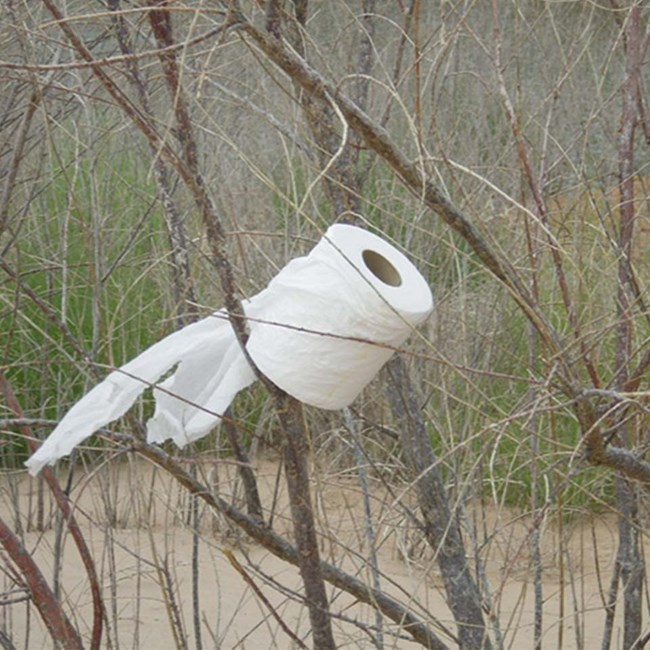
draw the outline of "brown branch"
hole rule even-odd
[[[335,648],[327,595],[321,570],[317,535],[310,492],[309,472],[308,465],[309,452],[307,435],[301,402],[287,396],[285,400],[278,399],[278,411],[283,428],[282,445],[284,465],[294,531],[294,538],[300,560],[299,567],[305,590],[305,595],[308,606],[313,637],[314,648],[326,650]]]
[[[298,647],[306,650],[308,648],[297,635],[290,629],[276,609],[264,594],[252,578],[246,571],[237,559],[234,554],[230,549],[224,549],[223,552],[226,557],[235,570],[241,575],[242,579],[246,582],[269,611],[275,620],[284,632],[293,642]]]
[[[104,87],[147,138],[174,166],[192,195],[206,229],[207,237],[224,294],[224,300],[229,319],[244,353],[249,358],[245,347],[247,335],[243,308],[236,295],[233,269],[226,254],[224,229],[208,191],[198,163],[198,154],[191,118],[182,87],[175,53],[166,50],[174,41],[169,13],[157,3],[150,2],[149,22],[157,42],[165,52],[160,57],[166,83],[174,104],[177,132],[182,154],[178,156],[157,134],[150,120],[121,91],[101,66],[93,65],[92,70]],[[282,391],[266,378],[259,376],[273,396],[285,435],[283,439],[287,466],[287,479],[292,506],[294,529],[299,550],[300,568],[306,592],[315,645],[323,649],[335,647],[324,584],[321,576],[318,547],[309,493],[309,477],[304,456],[306,433],[302,420],[300,404]],[[83,58],[90,62],[94,57],[51,0],[43,0],[72,45]]]
[[[392,410],[401,423],[401,441],[411,473],[415,481],[419,504],[425,523],[425,533],[428,543],[435,552],[447,595],[450,609],[458,626],[458,647],[468,649],[488,649],[492,647],[486,628],[481,607],[482,603],[480,591],[470,572],[458,518],[450,509],[448,498],[440,470],[412,383],[406,371],[404,360],[396,354],[388,363],[389,378],[388,395]]]
[[[554,269],[560,293],[573,333],[574,338],[579,346],[582,360],[593,384],[597,388],[601,386],[601,380],[590,356],[582,333],[575,305],[570,293],[562,259],[558,246],[551,236],[548,211],[539,182],[533,171],[526,143],[519,119],[515,111],[506,86],[501,61],[501,32],[497,0],[492,0],[492,11],[494,24],[495,64],[499,92],[503,100],[504,108],[509,121],[516,144],[518,156],[525,178],[533,198],[536,214],[544,228],[548,245],[552,256]]]
[[[0,60],[0,69],[42,73],[47,72],[93,69],[97,66],[108,67],[121,63],[128,63],[177,51],[183,50],[190,46],[199,44],[220,34],[223,30],[223,26],[217,26],[195,37],[162,49],[152,49],[141,52],[126,54],[110,57],[85,59],[85,61],[77,61],[66,63],[36,64],[18,63]],[[66,19],[62,16],[55,21],[61,28]],[[145,8],[138,8],[138,12],[149,11]],[[120,11],[121,15],[128,12]],[[195,8],[190,10],[195,13]]]
[[[279,0],[267,0],[266,11],[266,21],[265,26],[266,30],[276,38],[280,38],[281,34],[281,29],[282,9]]]
[[[636,96],[641,67],[641,8],[636,5],[631,7],[622,28],[625,59],[625,73],[622,88],[622,105],[618,152],[619,166],[619,230],[617,243],[619,251],[616,307],[618,322],[616,326],[614,388],[622,387],[628,384],[633,336],[633,302],[629,294],[634,285],[631,263],[636,212],[634,204],[634,171],[635,134],[638,124],[638,104]],[[619,530],[616,562],[620,567],[620,575],[623,588],[623,647],[636,649],[642,630],[642,607],[641,602],[645,573],[640,544],[637,491],[629,481],[619,477],[616,483],[617,504],[619,511]],[[626,449],[605,448],[601,456],[601,463],[617,469],[622,476],[648,481],[650,474],[644,475],[644,461],[639,462],[631,452],[635,436],[628,423],[622,422],[617,427],[618,437]]]
[[[16,140],[12,147],[12,153],[8,171],[0,199],[0,237],[8,225],[8,215],[9,205],[15,185],[19,167],[23,155],[28,133],[36,110],[41,102],[44,90],[35,87],[29,99],[16,135]]]
[[[172,194],[169,171],[165,160],[159,156],[149,140],[154,160],[154,170],[159,199],[165,216],[172,260],[172,285],[176,304],[179,311],[176,320],[179,327],[187,324],[196,318],[198,314],[187,245],[187,239],[181,218]],[[144,113],[153,120],[153,112],[145,80],[142,76],[136,59],[128,59],[126,65]],[[123,54],[127,55],[132,54],[124,15],[119,10],[121,0],[108,0],[108,6],[112,15],[118,44]],[[167,51],[167,57],[172,54]]]
[[[644,92],[642,76],[639,73],[636,86],[638,107],[637,108],[641,127],[645,137],[646,144],[650,146],[650,120],[646,111],[646,100],[647,96]],[[646,30],[639,47],[639,62],[643,62],[650,50],[650,20],[646,26]]]
[[[335,647],[326,591],[321,573],[317,536],[310,494],[306,432],[300,403],[275,387],[266,380],[271,389],[284,433],[282,437],[286,477],[291,507],[295,541],[299,551],[300,562],[299,566],[304,585],[315,647],[324,650]],[[225,253],[225,233],[208,195],[198,162],[198,152],[189,109],[181,82],[175,53],[161,56],[161,63],[175,110],[178,137],[183,151],[183,158],[195,182],[195,200],[202,210],[214,256],[220,262],[219,269],[228,312],[234,314],[233,327],[237,324],[239,337],[243,348],[246,338],[243,309],[240,302],[235,298],[234,275]],[[165,10],[152,9],[149,18],[153,33],[159,46],[168,46],[174,42],[170,16]]]
[[[631,450],[612,446],[606,446],[595,460],[591,458],[587,457],[591,464],[607,467],[617,471],[624,476],[629,479],[637,480],[650,488],[650,465]]]
[[[239,33],[250,38],[273,62],[304,89],[324,100],[334,99],[351,128],[360,134],[367,146],[378,154],[389,165],[410,191],[416,195],[468,244],[485,267],[489,271],[509,289],[511,295],[538,332],[550,354],[560,365],[562,372],[561,387],[570,399],[574,400],[574,409],[582,431],[588,458],[597,465],[606,457],[599,422],[592,403],[582,393],[581,386],[564,351],[564,344],[510,263],[492,248],[469,218],[456,207],[438,188],[431,178],[423,172],[422,167],[408,160],[390,138],[387,132],[362,111],[333,83],[314,70],[299,56],[282,42],[272,38],[249,22],[240,13],[233,16],[240,26]]]
[[[31,554],[5,522],[0,517],[0,543],[20,572],[30,593],[31,598],[48,630],[56,648],[64,650],[84,650],[82,640],[63,610],[60,603],[51,589]]]
[[[245,316],[241,303],[236,297],[234,274],[232,267],[227,258],[225,247],[226,238],[224,230],[206,186],[198,161],[198,150],[193,132],[193,125],[181,81],[175,51],[166,50],[174,43],[170,13],[164,9],[156,9],[163,4],[150,0],[149,4],[152,8],[148,15],[149,21],[158,45],[164,50],[159,56],[168,88],[174,107],[177,129],[177,136],[181,145],[183,168],[182,178],[191,192],[207,231],[207,238],[212,250],[214,264],[217,268],[224,293],[224,302],[234,331],[244,351],[247,336],[245,324]]]
[[[622,88],[623,107],[619,132],[619,178],[618,182],[620,199],[619,210],[620,224],[618,236],[618,247],[620,251],[620,257],[618,265],[618,287],[617,306],[619,322],[618,326],[615,379],[614,384],[617,389],[628,381],[631,338],[632,333],[631,316],[632,305],[628,295],[628,288],[633,281],[630,264],[632,253],[635,215],[634,196],[634,147],[635,133],[638,123],[638,105],[636,99],[636,91],[640,68],[640,7],[633,7],[630,12],[625,31],[625,78]]]
[[[142,455],[166,471],[191,494],[199,497],[208,505],[222,514],[239,527],[255,541],[279,558],[299,568],[302,561],[299,549],[292,545],[271,529],[261,524],[254,518],[245,514],[214,493],[196,479],[160,448],[146,443],[130,435],[106,432],[109,437]],[[404,631],[411,636],[414,641],[431,650],[448,650],[448,646],[443,642],[427,624],[417,618],[412,611],[382,591],[376,590],[336,566],[320,561],[320,570],[325,580],[337,588],[355,597],[358,601],[377,608]]]
[[[638,391],[642,379],[650,366],[650,348],[648,348],[641,359],[639,361],[636,367],[631,370],[629,374],[629,377],[624,387],[623,392],[634,392]]]
[[[78,550],[89,580],[93,604],[93,628],[91,642],[91,649],[98,650],[101,646],[101,641],[103,629],[104,609],[100,586],[92,556],[74,515],[68,497],[60,486],[51,467],[45,467],[42,471],[42,475],[51,491]],[[17,418],[24,418],[23,411],[13,391],[2,370],[0,370],[0,391],[4,396],[8,406]],[[24,437],[33,453],[38,447],[37,439],[27,425],[20,426]]]
[[[323,178],[325,190],[334,211],[334,219],[344,218],[348,221],[355,221],[354,215],[359,212],[361,199],[355,171],[359,150],[358,143],[354,142],[352,147],[350,141],[342,141],[339,122],[330,99],[319,95],[303,87],[292,79],[303,113],[316,145],[317,154],[322,168],[328,168]],[[304,31],[308,15],[308,3],[304,0],[300,2],[294,2],[295,16],[285,15],[287,26],[287,40],[300,56],[305,56]],[[280,39],[274,38],[280,43]]]
[[[304,90],[324,101],[334,101],[349,124],[362,138],[366,145],[383,159],[403,181],[408,189],[418,197],[467,243],[488,270],[507,287],[528,318],[532,321],[553,355],[561,352],[562,345],[556,333],[541,312],[511,264],[491,247],[467,215],[463,213],[441,192],[431,178],[423,172],[421,165],[410,161],[393,142],[385,129],[376,123],[344,94],[337,85],[325,78],[311,67],[298,55],[284,44],[258,29],[241,14],[236,14],[234,18],[240,27],[238,33],[248,36],[267,56]]]
[[[362,7],[362,15],[359,21],[361,33],[357,61],[356,78],[353,84],[351,98],[353,102],[363,110],[367,110],[370,96],[370,82],[374,51],[374,40],[376,29],[376,0],[363,0]],[[360,164],[360,156],[362,149],[362,144],[357,133],[353,132],[350,137],[349,163],[354,184],[354,189],[357,194],[362,195],[364,185],[368,177],[372,164],[375,159],[375,155],[369,155],[363,165]]]
[[[237,427],[236,421],[232,418],[230,407],[223,416],[222,424],[230,443],[234,457],[237,461],[237,471],[244,487],[244,491],[246,498],[247,511],[249,515],[258,521],[263,525],[264,521],[263,510],[256,479],[248,454],[242,441],[242,437]]]

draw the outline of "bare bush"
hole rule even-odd
[[[73,636],[93,646],[245,647],[248,643],[287,647],[535,647],[645,647],[647,638],[644,549],[650,464],[646,461],[650,322],[647,297],[650,214],[647,96],[650,19],[646,3],[450,2],[251,2],[126,4],[11,0],[1,32],[0,165],[0,374],[6,406],[0,406],[4,570],[3,645],[28,647]],[[247,335],[240,300],[259,291],[289,259],[305,252],[330,224],[341,219],[376,231],[409,254],[436,291],[436,313],[344,415],[305,408],[266,380],[236,400],[226,426],[184,453],[143,443],[141,422],[151,409],[150,397],[71,459],[46,478],[55,499],[20,469],[27,452],[93,382],[166,333],[223,304],[242,343]],[[143,622],[151,601],[165,614],[154,630]],[[65,530],[82,553],[84,573],[78,573]],[[33,611],[39,611],[45,627],[32,626]]]

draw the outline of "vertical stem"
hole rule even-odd
[[[73,513],[68,496],[62,490],[51,468],[45,467],[41,472],[53,495],[61,514],[76,545],[89,580],[93,603],[93,627],[90,645],[92,650],[96,650],[100,647],[103,630],[104,606],[95,565],[85,540]],[[0,392],[4,395],[9,407],[18,418],[22,418],[24,414],[18,401],[2,370],[0,370]],[[32,452],[37,450],[36,439],[28,427],[23,426],[22,430],[26,440]]]
[[[534,406],[536,388],[531,386],[528,392],[528,402],[534,410],[526,427],[530,433],[531,459],[531,507],[533,518],[535,522],[530,539],[534,576],[534,650],[541,650],[542,646],[543,622],[543,592],[541,546],[541,535],[540,530],[543,519],[543,514],[539,497],[539,464],[540,418]],[[532,324],[528,323],[528,360],[529,372],[533,375],[538,371],[539,343],[537,333]],[[537,249],[536,240],[531,239],[531,260],[533,264],[533,295],[537,296],[537,281],[536,270]]]
[[[169,161],[182,178],[191,194],[205,226],[207,238],[224,293],[225,306],[234,331],[245,353],[246,332],[245,317],[241,303],[236,297],[234,273],[225,251],[225,233],[199,167],[198,151],[174,53],[169,51],[159,53],[165,80],[174,103],[178,136],[182,152],[179,157],[160,138],[150,120],[143,116],[107,74],[63,16],[52,0],[41,0],[55,18],[73,47],[91,66],[93,72],[111,96],[149,140]],[[318,549],[309,489],[309,478],[306,463],[306,436],[300,404],[265,380],[273,395],[285,431],[284,444],[286,468],[295,533],[300,557],[300,570],[304,581],[316,649],[335,648],[324,584],[320,570]],[[158,44],[162,49],[173,43],[170,17],[164,6],[150,2],[149,21]]]
[[[13,191],[15,187],[19,167],[22,159],[27,138],[33,117],[42,99],[43,91],[36,86],[29,99],[16,135],[16,139],[12,146],[12,154],[7,173],[0,195],[0,236],[9,224],[9,206]]]
[[[169,241],[172,264],[171,272],[173,296],[179,312],[176,318],[178,327],[188,324],[197,313],[195,305],[196,300],[191,272],[186,234],[180,214],[173,197],[171,180],[168,166],[163,158],[159,155],[152,142],[148,142],[155,160],[154,170],[158,196],[163,208]],[[138,66],[137,58],[126,60],[128,72],[137,94],[143,113],[153,120],[154,116],[147,86]],[[132,53],[129,41],[129,36],[125,19],[119,12],[121,0],[108,0],[109,9],[114,13],[113,19],[115,32],[120,49],[123,54],[128,55]]]
[[[249,456],[244,446],[241,436],[231,415],[229,408],[224,415],[222,421],[222,425],[228,437],[234,455],[237,462],[237,471],[244,487],[247,509],[249,515],[262,523],[264,522],[264,516],[256,479],[255,474],[251,466]]]
[[[485,625],[481,605],[481,593],[471,573],[457,516],[450,509],[447,495],[437,461],[415,393],[415,389],[406,370],[403,359],[396,354],[388,363],[390,378],[388,395],[395,418],[401,423],[401,438],[408,465],[414,477],[417,496],[426,527],[425,532],[429,544],[437,552],[437,561],[444,583],[449,605],[458,627],[458,643],[461,650],[491,649],[492,645]]]
[[[640,5],[631,7],[624,27],[625,63],[625,78],[622,89],[622,115],[619,140],[619,163],[620,221],[618,243],[620,253],[618,267],[616,358],[615,388],[623,390],[629,379],[633,338],[632,317],[633,306],[628,293],[633,282],[631,260],[635,215],[634,200],[634,144],[635,132],[638,122],[638,105],[636,95],[640,66],[640,50],[641,12]],[[619,512],[619,544],[617,558],[623,590],[624,614],[623,648],[636,648],[641,635],[642,625],[642,596],[644,577],[644,570],[639,541],[638,504],[635,484],[619,475],[616,486],[617,500]],[[619,436],[626,448],[630,449],[634,443],[631,424],[624,423],[619,426]]]
[[[337,153],[341,145],[341,138],[338,132],[335,114],[330,101],[304,88],[293,80],[295,91],[305,118],[315,142],[320,165],[323,169],[330,165],[332,157],[336,155],[336,159],[322,180],[336,219],[346,214],[346,219],[354,219],[354,215],[360,211],[361,199],[358,184],[359,179],[355,177],[358,150],[345,145],[340,154]],[[305,56],[305,47],[302,32],[305,28],[308,15],[308,0],[294,0],[294,20],[288,22],[286,37],[299,56]],[[368,86],[356,83],[353,90],[359,98],[367,97]],[[365,65],[370,65],[371,57],[359,59]],[[372,4],[365,3],[364,9],[372,10]],[[362,42],[367,37],[363,35]]]
[[[317,650],[326,650],[335,648],[325,584],[321,571],[316,530],[310,490],[307,460],[309,453],[301,403],[286,395],[283,406],[278,411],[283,430],[282,448],[296,545],[299,558],[299,568],[304,585],[313,637],[313,647]]]
[[[423,138],[422,127],[422,110],[421,63],[420,26],[420,0],[413,0],[413,30],[414,52],[414,62],[413,66],[414,70],[415,90],[415,113],[414,118],[418,148],[420,155],[424,154],[422,143]]]
[[[560,588],[559,592],[558,617],[558,648],[563,648],[565,609],[565,562],[563,553],[558,553],[559,573],[559,582]],[[562,491],[558,490],[556,499],[558,518],[557,534],[558,546],[561,550],[565,542],[564,521],[564,503]],[[559,454],[559,445],[558,434],[555,422],[555,416],[554,403],[550,399],[549,410],[549,422],[554,455]]]
[[[620,576],[620,562],[615,562],[605,605],[605,619],[603,635],[601,645],[601,650],[610,650],[614,627],[614,618],[618,593],[618,587]]]
[[[501,55],[501,29],[499,17],[499,4],[497,0],[492,0],[492,12],[494,27],[495,57],[495,70],[497,78],[498,87],[517,147],[517,152],[522,172],[532,195],[536,213],[541,223],[545,225],[546,232],[550,234],[550,226],[547,206],[544,198],[541,185],[534,173],[528,146],[521,124],[510,97],[504,76],[504,70]],[[569,283],[564,267],[560,250],[551,236],[547,234],[549,251],[553,260],[553,265],[557,283],[567,315],[580,350],[580,360],[585,366],[594,386],[600,386],[600,379],[584,340],[575,304],[570,292]]]
[[[202,650],[201,619],[201,614],[199,592],[199,548],[200,536],[199,532],[200,516],[198,496],[194,495],[190,495],[190,499],[192,538],[192,599],[193,621],[195,644],[196,650]],[[197,469],[196,464],[192,463],[190,472],[193,478],[196,479]]]
[[[343,415],[346,427],[352,439],[355,459],[359,481],[363,497],[366,537],[368,544],[370,569],[372,574],[373,586],[377,591],[381,590],[381,584],[378,559],[376,549],[376,538],[372,520],[372,515],[370,503],[370,493],[365,465],[365,460],[359,433],[349,408],[344,408]],[[383,617],[380,610],[376,608],[375,617],[376,634],[373,640],[376,647],[380,650],[384,647],[383,636]]]
[[[539,429],[538,416],[534,415],[530,425],[531,429],[531,506],[534,518],[537,522],[532,531],[531,540],[534,580],[534,650],[541,650],[542,646],[543,620],[543,601],[542,566],[541,550],[540,546],[541,536],[540,530],[542,519],[540,507],[538,490],[539,478]]]
[[[118,585],[119,575],[118,568],[115,557],[114,527],[109,523],[106,527],[105,532],[105,548],[107,548],[107,559],[109,578],[110,594],[111,619],[113,630],[113,638],[108,641],[107,645],[113,644],[114,650],[120,650],[120,631],[119,626],[123,620],[119,613],[119,606]],[[110,626],[107,631],[110,632]]]

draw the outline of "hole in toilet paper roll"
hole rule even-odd
[[[402,278],[397,270],[390,261],[380,254],[373,250],[367,249],[362,252],[362,257],[367,267],[372,273],[376,277],[381,281],[389,286],[398,287],[402,284]]]

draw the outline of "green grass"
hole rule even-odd
[[[95,382],[70,338],[99,364],[119,365],[159,338],[167,331],[170,299],[166,288],[168,272],[161,254],[166,248],[164,226],[159,208],[152,208],[154,188],[141,161],[120,153],[99,158],[92,166],[86,159],[77,160],[74,178],[61,168],[53,170],[51,180],[25,217],[22,236],[7,259],[20,275],[22,288],[6,281],[0,288],[0,338],[1,362],[27,416],[56,419]],[[48,309],[42,310],[26,292],[31,291]],[[63,323],[69,334],[65,333],[58,323]]]

